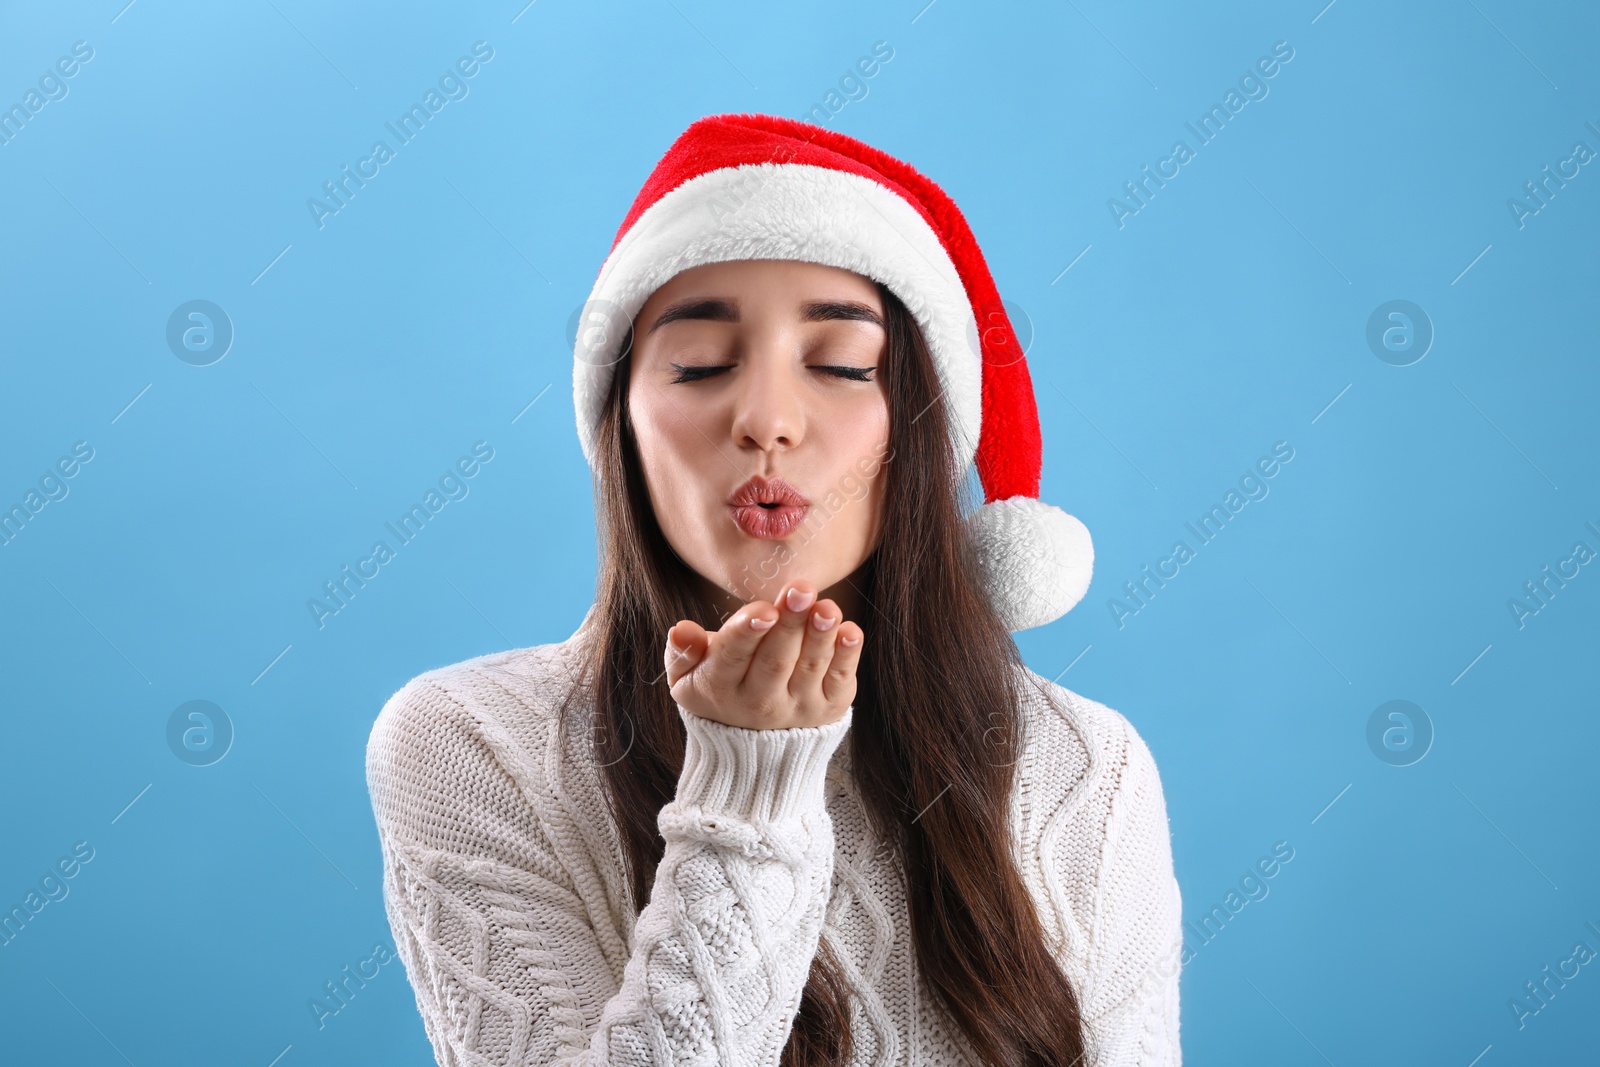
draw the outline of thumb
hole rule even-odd
[[[702,659],[709,643],[704,629],[691,620],[682,620],[669,629],[665,652],[665,668],[669,687],[675,686],[678,681],[694,669]]]

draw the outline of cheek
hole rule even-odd
[[[675,408],[672,404],[636,394],[630,398],[629,409],[636,447],[656,514],[664,529],[671,530],[680,526],[703,482],[698,473],[710,469],[703,453],[712,447],[693,422],[692,412]]]
[[[864,404],[835,423],[835,438],[830,447],[830,465],[836,472],[835,487],[843,496],[843,517],[853,536],[871,539],[881,519],[884,504],[887,473],[884,457],[888,455],[889,423],[887,404],[879,397],[874,403]]]
[[[671,466],[691,443],[693,411],[685,410],[681,404],[676,407],[658,392],[646,385],[642,390],[635,388],[630,392],[629,407],[630,419],[641,460],[648,467]]]
[[[888,454],[890,431],[888,404],[880,395],[851,415],[846,424],[846,445],[852,463],[857,465],[857,469],[877,470],[872,482],[874,488],[881,484],[883,457]]]

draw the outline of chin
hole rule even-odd
[[[766,541],[753,546],[747,545],[719,552],[706,568],[694,567],[700,574],[711,576],[711,580],[724,592],[743,602],[758,600],[772,601],[789,578],[795,576],[795,552],[781,549],[778,542]]]
[[[809,542],[804,541],[804,533],[780,540],[755,538],[734,530],[731,537],[719,537],[709,550],[692,557],[679,553],[696,572],[706,577],[723,591],[743,602],[758,600],[774,601],[786,582],[796,578],[811,579],[819,590],[825,590],[852,574],[866,558],[865,545],[851,545],[852,553],[843,552],[840,545],[828,543],[826,535],[813,537]],[[852,567],[841,564],[841,557],[859,561]]]
[[[789,568],[783,565],[782,549],[777,548],[774,542],[765,542],[735,554],[731,566],[724,566],[726,577],[723,588],[731,590],[739,599],[746,602],[759,599],[772,601],[789,575]],[[788,556],[792,564],[792,551]]]

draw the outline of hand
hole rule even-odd
[[[780,592],[777,605],[756,599],[740,607],[713,635],[691,620],[682,620],[669,629],[666,653],[667,679],[673,698],[688,712],[728,725],[752,729],[780,729],[827,725],[841,718],[856,696],[856,671],[865,635],[858,624],[842,620],[842,610],[830,599],[814,603],[815,583],[797,579]]]

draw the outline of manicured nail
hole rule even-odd
[[[802,612],[811,606],[815,599],[815,592],[802,592],[797,589],[792,589],[787,592],[786,601],[789,609],[794,612]]]
[[[767,620],[754,616],[749,619],[751,628],[758,632],[763,632],[775,625],[776,620]]]
[[[811,620],[813,625],[817,630],[825,632],[831,629],[839,620],[833,618],[818,612],[812,615]]]
[[[841,643],[852,648],[860,643],[860,638],[847,635],[842,635],[839,639]]]

